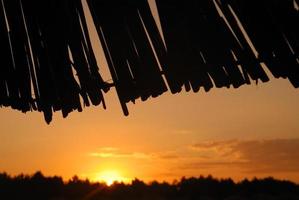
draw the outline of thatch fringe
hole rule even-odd
[[[91,102],[94,106],[99,104],[104,101],[101,89],[107,89],[98,71],[98,68],[92,48],[88,33],[85,16],[84,16],[82,4],[80,0],[46,0],[42,1],[36,0],[5,0],[1,2],[1,27],[2,31],[1,40],[4,40],[6,56],[3,57],[9,60],[4,63],[7,71],[0,80],[5,84],[1,92],[6,92],[5,98],[6,102],[0,103],[4,105],[9,105],[24,112],[32,109],[44,112],[45,120],[49,123],[51,120],[53,111],[61,110],[64,117],[70,112],[74,110],[82,111],[82,107],[80,101],[80,95],[83,100],[84,106],[89,106]],[[5,16],[7,19],[9,30],[6,30]],[[78,83],[76,80],[74,71],[78,77]]]
[[[275,77],[288,78],[295,87],[299,87],[299,53],[298,11],[293,0],[190,0],[186,1],[156,0],[158,10],[163,31],[163,38],[156,24],[147,0],[87,0],[108,64],[109,68],[124,114],[128,116],[127,102],[134,102],[138,97],[145,101],[150,97],[156,97],[167,91],[168,86],[172,93],[179,93],[183,88],[197,92],[202,87],[206,92],[215,87],[238,87],[244,84],[250,84],[252,80],[265,82],[269,79],[261,64],[264,63]],[[82,106],[105,104],[102,91],[107,92],[111,85],[102,80],[92,47],[81,0],[0,0],[0,45],[2,66],[0,70],[0,106],[8,106],[26,112],[32,110],[42,111],[48,124],[52,118],[52,112],[60,110],[65,118],[72,110],[82,111]]]
[[[161,94],[167,90],[166,86],[161,75],[157,60],[155,58],[154,53],[150,45],[150,41],[147,37],[142,16],[149,15],[150,11],[146,0],[140,0],[136,1],[128,0],[121,1],[116,0],[106,1],[98,1],[88,0],[89,7],[91,8],[93,17],[94,17],[100,38],[103,45],[105,54],[108,61],[111,74],[123,108],[124,114],[129,114],[124,104],[130,101],[134,102],[139,97],[144,100],[151,96],[155,97]]]

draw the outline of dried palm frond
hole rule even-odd
[[[81,0],[0,0],[0,49],[2,53],[0,73],[0,106],[10,106],[23,112],[34,110],[43,112],[47,123],[51,121],[53,112],[61,110],[64,117],[74,110],[82,111],[82,106],[105,104],[103,94],[113,85],[116,89],[124,114],[129,114],[126,104],[140,98],[144,101],[151,97],[156,97],[167,91],[167,86],[173,94],[181,92],[182,88],[196,92],[202,87],[206,92],[215,87],[239,87],[244,84],[250,84],[252,80],[270,81],[262,66],[262,62],[276,78],[288,78],[294,87],[299,87],[299,61],[298,1],[290,0],[196,0],[177,1],[169,0],[156,0],[163,33],[159,30],[147,0],[86,0],[103,48],[113,82],[112,84],[105,83],[100,74],[92,46],[86,17]]]

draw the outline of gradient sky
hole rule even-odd
[[[21,173],[31,174],[40,169],[45,175],[59,175],[67,179],[76,174],[82,177],[87,177],[93,180],[98,180],[110,174],[118,179],[128,181],[136,177],[148,181],[156,179],[170,181],[185,176],[195,176],[212,174],[217,177],[231,177],[237,180],[244,178],[272,176],[283,179],[288,179],[299,182],[299,106],[299,91],[293,88],[287,80],[277,79],[272,78],[270,82],[256,85],[244,86],[238,89],[214,89],[210,92],[188,93],[173,95],[168,92],[159,97],[145,102],[137,101],[136,105],[129,104],[130,116],[124,118],[114,90],[105,95],[108,109],[104,111],[101,106],[87,108],[81,113],[71,113],[67,119],[62,119],[61,113],[56,113],[51,124],[47,125],[44,121],[41,113],[30,113],[24,114],[8,108],[0,108],[0,172],[4,171],[14,175]],[[103,68],[101,72],[105,73],[105,63],[100,48],[96,47],[95,50],[98,56],[98,62]]]

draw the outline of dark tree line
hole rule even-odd
[[[270,177],[269,178],[248,180],[246,179],[237,183],[230,179],[216,179],[211,176],[205,177],[201,176],[197,178],[184,178],[171,184],[165,182],[161,183],[154,181],[148,184],[135,178],[130,184],[120,183],[115,183],[111,186],[101,183],[93,183],[88,180],[81,180],[76,176],[65,183],[61,177],[46,177],[40,172],[36,172],[33,176],[23,175],[12,177],[4,173],[0,173],[0,199],[49,199],[53,200],[76,199],[103,200],[181,200],[207,200],[211,199],[235,200],[242,199],[246,200],[257,199],[265,200],[269,199],[282,200],[299,200],[299,185],[289,181],[281,180],[277,180]]]

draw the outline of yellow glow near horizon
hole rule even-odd
[[[126,178],[122,177],[119,171],[113,170],[106,170],[108,171],[103,171],[97,174],[95,178],[96,180],[97,181],[104,182],[109,186],[110,186],[115,182],[125,182],[126,180]]]

